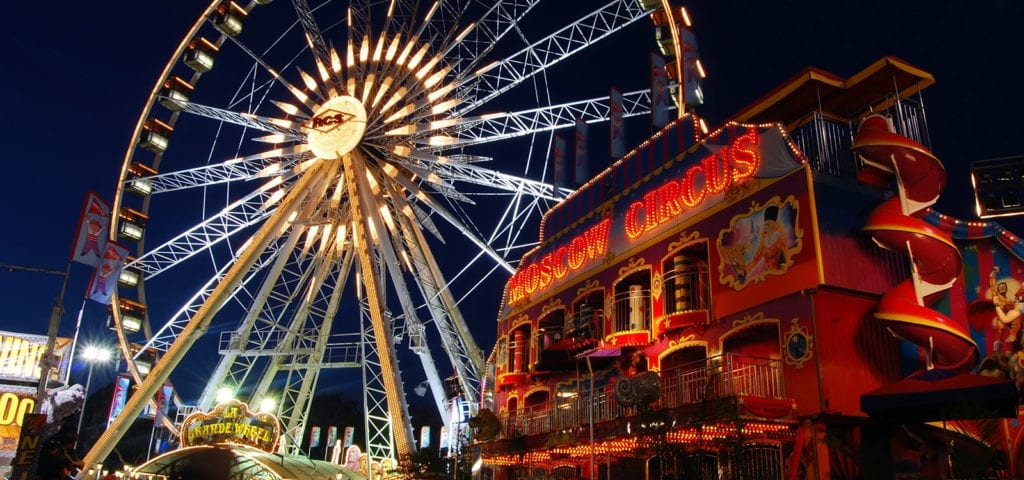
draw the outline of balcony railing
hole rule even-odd
[[[593,308],[591,307],[574,312],[570,317],[566,334],[568,338],[579,340],[600,339],[603,335],[604,313],[602,308]]]
[[[629,331],[646,330],[650,328],[651,322],[651,290],[644,288],[638,288],[614,294],[614,333]]]
[[[784,394],[781,363],[777,360],[730,354],[683,365],[661,372],[661,393],[656,406],[665,409],[698,403],[702,401],[739,396],[749,396],[774,399],[783,398]],[[624,407],[617,403],[610,384],[605,391],[595,391],[592,399],[589,391],[576,392],[574,396],[557,398],[545,403],[528,407],[512,415],[504,414],[501,419],[505,437],[540,434],[563,430],[588,424],[591,413],[595,423],[636,415],[635,409]]]
[[[791,138],[808,159],[813,171],[834,176],[854,178],[860,170],[860,163],[851,149],[854,134],[856,126],[844,120],[838,120],[816,111],[812,113],[809,119],[791,132]],[[889,105],[886,110],[875,112],[890,117],[897,133],[904,135],[926,146],[930,144],[925,113],[923,107],[918,101],[907,98],[889,98],[879,98],[878,104]]]

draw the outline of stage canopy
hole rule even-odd
[[[171,480],[248,480],[254,478],[272,480],[292,479],[297,480],[322,479],[365,480],[365,477],[352,470],[342,466],[303,457],[272,454],[245,446],[220,444],[212,446],[199,446],[178,449],[156,458],[137,468],[134,472],[137,478],[145,479],[162,477]]]

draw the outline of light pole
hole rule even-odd
[[[104,363],[110,359],[112,355],[110,349],[101,348],[94,346],[87,346],[84,350],[82,357],[87,363],[88,367],[85,388],[85,398],[87,400],[94,363]],[[83,405],[79,415],[78,424],[75,432],[79,435],[85,411],[85,400],[83,400]]]

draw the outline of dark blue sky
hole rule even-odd
[[[1021,80],[1024,76],[1019,25],[1024,24],[1024,3],[1013,0],[991,0],[969,5],[952,1],[848,2],[815,0],[760,2],[734,1],[695,1],[690,7],[708,76],[705,86],[706,105],[698,110],[712,126],[808,65],[847,77],[886,54],[899,57],[933,73],[938,83],[924,92],[933,150],[946,164],[950,181],[937,209],[968,220],[974,216],[968,171],[970,161],[1024,153]],[[206,3],[198,0],[150,0],[142,2],[117,0],[106,2],[55,2],[44,7],[32,2],[11,2],[0,20],[0,36],[7,47],[0,76],[0,89],[6,94],[0,112],[4,146],[5,180],[0,198],[9,214],[0,245],[0,263],[64,270],[83,196],[89,189],[111,198],[130,134],[147,94],[175,45]],[[43,334],[61,279],[50,274],[0,271],[0,329]],[[74,264],[65,304],[67,310],[60,333],[70,337],[88,280],[89,267]],[[93,304],[86,311],[85,321],[88,334],[113,339],[100,328],[106,314]],[[618,50],[643,55],[654,48],[653,35],[641,39],[648,44]],[[1024,233],[1020,220],[1005,223],[1018,233]],[[482,335],[493,340],[493,327]]]

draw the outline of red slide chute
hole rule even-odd
[[[942,164],[927,148],[904,136],[896,133],[886,117],[873,115],[863,121],[854,140],[853,149],[870,166],[893,174],[897,181],[898,195],[884,202],[871,213],[864,228],[880,246],[906,253],[913,263],[913,276],[885,294],[879,303],[875,317],[884,323],[893,335],[922,347],[928,354],[928,367],[955,372],[971,371],[977,362],[981,353],[965,328],[945,315],[928,307],[938,294],[950,287],[959,274],[962,264],[960,252],[948,233],[922,220],[945,187],[946,172]]]

